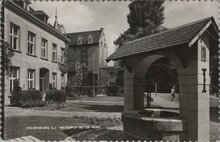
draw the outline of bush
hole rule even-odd
[[[28,89],[30,90],[26,90],[22,91],[19,102],[19,106],[27,108],[28,107],[41,107],[45,106],[46,103],[42,101],[42,96],[43,94],[39,91],[35,89]]]
[[[12,91],[11,94],[10,98],[10,102],[12,106],[19,106],[19,103],[22,92],[22,89],[19,85],[19,81],[17,80],[14,81],[14,86]]]
[[[60,109],[64,108],[64,103],[60,103],[52,101],[48,101],[50,102],[47,102],[45,107],[47,111],[48,110],[62,110]]]
[[[42,98],[43,94],[38,90],[34,89],[31,89],[23,91],[22,92],[20,100],[23,101],[29,101],[33,100],[34,101],[38,101],[42,100]]]
[[[52,101],[60,103],[65,102],[66,98],[66,96],[64,92],[64,91],[59,90],[55,89],[53,89],[48,91],[47,90],[45,100],[48,101]]]
[[[74,93],[69,92],[69,94],[68,92],[66,96],[68,100],[76,100],[82,98],[80,96],[82,95],[78,95]]]
[[[26,101],[21,101],[21,107],[27,108],[30,107],[43,107],[47,104],[46,103],[45,101],[37,100],[38,101],[34,100],[30,100]]]
[[[107,86],[106,95],[109,96],[117,96],[118,88],[119,87],[113,86],[109,86],[108,88]]]

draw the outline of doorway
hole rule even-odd
[[[40,85],[39,83],[40,89],[40,91],[44,93],[46,91],[49,89],[49,70],[45,68],[41,68],[40,71],[40,76],[39,81]]]

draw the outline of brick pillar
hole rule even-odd
[[[187,134],[186,138],[182,138],[182,140],[191,141],[209,141],[209,86],[210,82],[209,71],[209,44],[208,39],[206,36],[202,36],[197,42],[195,47],[192,47],[190,53],[188,63],[188,67],[185,69],[180,69],[178,73],[179,73],[179,81],[180,91],[180,115],[186,120],[187,124],[186,126]],[[205,76],[206,81],[205,82],[205,86],[206,92],[204,92],[204,80],[203,69],[206,69]],[[206,54],[205,59],[206,60],[202,59],[201,50],[205,50]]]
[[[145,86],[144,78],[139,77],[135,77],[134,73],[129,73],[129,72],[125,67],[124,74],[124,110],[125,112],[137,110],[143,110],[144,108],[144,84]]]

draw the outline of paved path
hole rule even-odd
[[[32,136],[24,136],[22,137],[16,138],[7,140],[7,142],[42,142],[42,141]]]

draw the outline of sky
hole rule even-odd
[[[111,2],[106,1],[104,2],[96,2],[98,1],[90,2],[72,2],[74,1],[69,2],[67,1],[63,2],[59,1],[49,2],[44,1],[42,2],[38,1],[36,2],[32,2],[31,7],[37,10],[44,10],[48,14],[49,18],[49,23],[53,24],[55,19],[56,8],[57,10],[58,23],[63,24],[67,33],[93,30],[97,30],[104,27],[104,31],[107,42],[108,48],[108,55],[110,55],[117,49],[113,43],[119,36],[122,33],[128,28],[127,17],[129,11],[128,6],[131,1]],[[211,1],[212,0],[204,1],[168,1],[168,0],[164,2],[165,11],[164,9],[165,19],[163,26],[168,28],[172,28],[178,26],[208,17],[212,15],[217,23],[218,17],[218,4],[217,0]],[[108,64],[112,66],[112,63]]]

